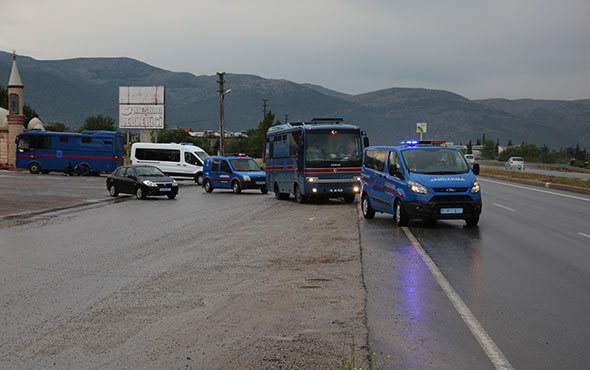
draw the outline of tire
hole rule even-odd
[[[109,193],[111,197],[117,197],[119,193],[118,192],[114,184],[111,184],[109,188]]]
[[[363,194],[361,201],[361,208],[363,216],[367,219],[371,219],[375,217],[375,212],[372,207],[371,207],[369,198],[367,194]]]
[[[472,227],[477,226],[477,225],[479,221],[479,216],[477,216],[472,218],[466,219],[465,220],[467,226]]]
[[[348,194],[344,196],[344,202],[347,203],[354,203],[356,196],[355,194]]]
[[[89,175],[91,171],[89,166],[84,164],[80,165],[80,176],[87,176]]]
[[[260,189],[262,194],[267,194],[268,192],[268,188],[267,190],[266,186],[265,186]]]
[[[295,199],[297,203],[302,204],[306,202],[307,200],[305,195],[301,194],[299,187],[300,186],[296,186],[295,191]]]
[[[289,194],[285,193],[281,193],[279,192],[279,188],[277,183],[275,183],[274,186],[274,190],[275,198],[278,200],[286,200],[289,198]]]
[[[195,183],[198,185],[202,185],[203,183],[203,178],[202,173],[197,173],[195,176]]]
[[[394,216],[395,221],[398,226],[407,226],[409,222],[409,220],[404,211],[402,203],[400,200],[396,200],[394,208],[395,211]]]
[[[174,199],[176,197],[177,193],[170,193],[166,195],[168,196],[167,197],[170,199]]]
[[[212,184],[210,180],[205,180],[203,186],[206,192],[211,193],[213,190],[214,189]]]
[[[234,180],[232,183],[232,190],[234,194],[240,194],[241,192],[241,187],[239,182]]]
[[[135,194],[137,199],[145,199],[146,197],[141,186],[138,186]]]
[[[33,174],[38,174],[41,170],[41,168],[39,164],[37,163],[31,163],[28,167],[30,173]]]

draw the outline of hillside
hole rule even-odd
[[[312,84],[298,84],[287,80],[267,79],[255,75],[226,74],[226,87],[233,90],[225,99],[226,129],[237,131],[256,127],[263,117],[262,99],[268,99],[270,108],[279,120],[284,120],[285,113],[293,121],[322,116],[338,116],[367,130],[373,144],[392,144],[402,139],[416,137],[415,122],[428,122],[428,132],[425,138],[442,138],[459,143],[480,138],[484,132],[488,138],[499,139],[502,145],[510,139],[516,143],[523,141],[545,144],[553,148],[578,144],[590,148],[590,100],[568,101],[503,100],[495,99],[474,101],[448,91],[408,88],[393,88],[357,95],[349,95]],[[219,103],[217,76],[166,71],[130,58],[81,58],[52,61],[41,61],[26,57],[18,57],[18,65],[25,87],[25,101],[31,104],[45,122],[62,122],[75,127],[80,126],[86,117],[100,113],[118,118],[118,87],[124,85],[166,85],[166,120],[170,127],[191,127],[195,130],[218,129]],[[10,74],[11,54],[0,51],[0,83],[5,84]]]

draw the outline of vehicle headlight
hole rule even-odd
[[[252,179],[247,175],[243,175],[243,179],[246,181],[250,181]]]
[[[473,187],[471,189],[471,193],[476,193],[480,192],[480,184],[479,186],[478,182],[474,182]]]
[[[319,178],[317,177],[307,177],[307,182],[318,182]]]
[[[421,194],[429,194],[429,190],[423,185],[419,183],[409,180],[408,183],[410,191]]]
[[[359,176],[355,176],[354,179],[355,181],[359,181],[360,182],[361,181],[361,177]]]
[[[157,185],[157,184],[153,182],[148,180],[144,180],[142,183],[147,186],[152,187],[156,187]]]
[[[175,186],[177,186],[178,185],[176,181],[173,179],[172,181],[172,185]]]

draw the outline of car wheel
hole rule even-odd
[[[202,185],[203,183],[203,178],[202,173],[197,173],[195,177],[195,183],[198,185]]]
[[[166,195],[168,196],[167,197],[170,199],[174,199],[176,197],[177,193],[170,193]]]
[[[38,163],[31,163],[28,168],[30,173],[33,174],[37,174],[41,171],[41,167],[40,166]]]
[[[296,202],[302,204],[306,202],[307,200],[305,195],[301,194],[299,187],[300,186],[296,186],[295,189],[295,198]]]
[[[136,190],[136,194],[135,194],[137,199],[145,199],[146,196],[145,195],[141,186],[138,186]]]
[[[371,207],[369,198],[367,194],[363,194],[361,201],[361,207],[363,215],[366,219],[371,219],[375,216],[375,212],[372,207]]]
[[[408,225],[409,221],[408,217],[407,217],[403,208],[402,202],[400,200],[396,200],[395,205],[395,212],[394,217],[396,222],[398,226],[404,226]]]
[[[262,193],[263,194],[267,194],[268,192],[268,188],[267,190],[266,186],[265,186],[260,189]]]
[[[467,225],[467,226],[472,227],[476,226],[478,224],[479,220],[479,216],[475,216],[477,217],[470,218],[465,220]]]
[[[232,190],[234,194],[238,194],[241,193],[241,187],[239,182],[237,181],[233,181],[232,184]]]
[[[355,194],[348,194],[344,196],[344,199],[345,203],[352,203],[354,202],[356,197]]]
[[[109,188],[109,192],[110,196],[115,197],[119,196],[118,195],[118,192],[114,184],[111,184]]]
[[[205,180],[204,184],[204,188],[206,192],[211,193],[213,190],[214,189],[212,184],[210,180]]]

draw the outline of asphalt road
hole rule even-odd
[[[406,231],[394,225],[391,216],[377,214],[374,220],[364,220],[357,205],[335,202],[303,205],[278,200],[251,190],[239,195],[217,190],[208,195],[192,184],[183,186],[178,199],[154,198],[142,201],[127,195],[108,202],[103,178],[72,178],[19,174],[11,180],[1,178],[3,200],[26,196],[49,203],[33,205],[34,209],[44,209],[67,188],[77,189],[67,196],[83,200],[84,191],[95,204],[27,217],[22,222],[0,221],[0,368],[246,368],[333,367],[334,361],[347,347],[333,348],[343,341],[361,348],[367,337],[378,368],[389,369],[492,369],[495,350],[515,369],[587,369],[590,313],[590,197],[481,178],[484,206],[479,228],[466,228],[463,221],[438,221],[434,226],[413,221]],[[426,262],[429,257],[469,312],[459,312]],[[491,340],[495,346],[481,345],[481,335]],[[469,313],[480,327],[468,326]],[[19,204],[5,205],[13,214]]]
[[[529,187],[495,180],[481,179],[484,208],[478,228],[466,228],[463,221],[440,221],[431,226],[418,222],[411,222],[409,229],[481,326],[482,331],[494,342],[501,354],[516,369],[586,369],[590,361],[587,345],[590,341],[590,294],[587,287],[590,276],[590,197]],[[385,357],[389,355],[399,360],[387,368],[412,369],[479,369],[494,368],[490,360],[403,231],[394,225],[391,217],[378,214],[374,220],[360,220],[361,238],[367,299],[367,308],[370,348]]]
[[[27,217],[22,223],[0,222],[0,368],[5,369],[180,369],[231,369],[290,368],[296,365],[309,368],[332,368],[339,359],[337,353],[365,351],[366,335],[357,212],[355,205],[333,202],[322,204],[299,205],[292,201],[279,201],[258,191],[245,191],[239,195],[217,190],[210,194],[195,185],[182,187],[175,201],[163,197],[138,200],[130,196],[120,196],[118,200]],[[41,177],[37,180],[62,182],[61,178]],[[76,178],[71,180],[75,185],[88,179]]]

